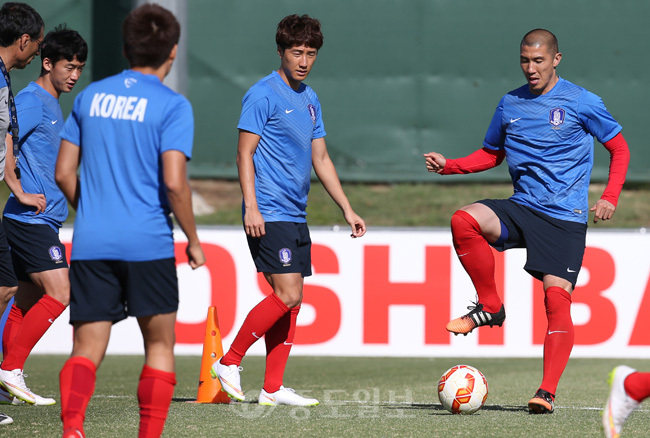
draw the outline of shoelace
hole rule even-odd
[[[14,374],[19,380],[19,382],[20,386],[30,393],[32,392],[30,388],[27,387],[24,378],[29,376],[20,371],[15,371]]]

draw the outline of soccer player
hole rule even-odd
[[[250,311],[227,353],[212,366],[213,371],[219,378],[223,388],[231,398],[240,401],[246,399],[240,384],[240,363],[247,350],[257,339],[264,337],[267,351],[264,384],[258,402],[263,405],[318,405],[318,400],[301,396],[283,385],[283,375],[294,337],[296,322],[302,299],[304,277],[311,275],[311,242],[306,221],[306,208],[312,167],[328,193],[340,208],[356,239],[366,233],[366,224],[352,209],[343,191],[335,169],[327,151],[320,104],[315,92],[303,82],[309,75],[323,41],[319,21],[306,15],[290,15],[281,20],[277,27],[276,42],[281,67],[253,85],[243,98],[242,110],[238,126],[239,134],[237,162],[243,198],[243,222],[251,254],[258,272],[262,273],[274,291]]]
[[[70,319],[74,332],[72,353],[60,372],[61,409],[64,437],[84,436],[83,428],[86,409],[94,390],[97,369],[105,354],[113,324],[129,316],[136,316],[144,341],[145,359],[137,391],[140,413],[139,437],[159,437],[162,433],[175,386],[174,331],[179,298],[171,219],[169,213],[173,213],[188,241],[186,251],[190,265],[194,270],[205,263],[194,220],[186,163],[191,157],[194,124],[191,105],[186,98],[163,85],[162,81],[170,71],[177,54],[180,26],[173,14],[159,5],[147,3],[131,11],[123,23],[123,50],[131,69],[89,85],[75,99],[73,110],[61,134],[62,139],[55,170],[56,182],[76,211],[70,269],[71,296]]]
[[[609,375],[609,382],[611,386],[610,392],[602,417],[604,431],[607,438],[616,438],[620,437],[623,425],[630,414],[640,406],[641,402],[650,396],[650,372],[640,372],[628,366],[622,365],[614,368]]]
[[[0,73],[0,102],[5,102],[0,107],[0,139],[4,139],[7,133],[11,131],[13,137],[17,139],[19,132],[18,120],[16,113],[9,72],[15,68],[24,69],[39,52],[40,45],[43,39],[44,24],[40,15],[30,6],[24,3],[6,2],[0,9]],[[3,314],[9,301],[16,294],[18,282],[14,273],[9,248],[4,230],[0,224],[0,315]],[[5,161],[8,152],[6,143],[2,142],[0,146],[0,180],[4,179]],[[7,415],[0,413],[0,424],[9,424],[14,421]]]
[[[2,345],[4,358],[0,368],[0,380],[10,391],[0,391],[0,402],[12,403],[14,398],[36,405],[48,405],[56,403],[53,398],[44,398],[34,393],[25,385],[23,371],[25,362],[34,346],[68,305],[70,292],[65,246],[59,240],[58,232],[68,215],[67,200],[54,181],[54,168],[60,143],[59,134],[63,127],[64,119],[59,103],[60,94],[70,92],[79,78],[85,64],[88,50],[86,42],[76,31],[60,26],[46,35],[41,46],[42,66],[40,76],[19,93],[15,99],[20,128],[19,146],[21,158],[18,163],[22,177],[18,180],[14,171],[16,164],[12,156],[8,156],[5,180],[12,193],[5,206],[3,224],[11,250],[14,268],[18,281],[18,289],[4,328]],[[7,135],[7,145],[12,144],[12,137]]]
[[[527,259],[524,269],[543,284],[548,325],[544,343],[543,380],[536,394],[527,405],[532,414],[552,413],[557,385],[568,361],[574,342],[574,329],[570,313],[571,297],[583,259],[589,211],[594,213],[594,222],[612,219],[625,178],[629,161],[628,146],[621,133],[621,127],[609,113],[599,97],[557,75],[556,69],[561,59],[556,37],[548,30],[536,29],[526,34],[520,43],[520,62],[527,84],[506,94],[499,103],[490,124],[481,149],[464,158],[448,159],[436,152],[424,154],[428,171],[444,175],[479,172],[497,166],[506,158],[514,188],[514,196],[504,200],[482,200],[462,208],[452,215],[451,224],[454,247],[461,263],[470,277],[477,292],[478,301],[469,313],[448,323],[447,330],[456,334],[467,334],[480,325],[501,326],[505,319],[505,310],[497,291],[494,277],[495,267],[491,246],[500,251],[516,247],[526,247]],[[608,184],[600,199],[589,209],[588,190],[593,161],[594,137],[611,153],[611,161]]]

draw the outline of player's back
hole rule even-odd
[[[90,85],[76,99],[71,116],[61,137],[80,146],[80,197],[75,225],[72,259],[113,259],[135,261],[160,259],[173,256],[172,228],[162,174],[162,153],[168,150],[179,150],[190,159],[193,136],[192,109],[187,99],[164,86],[156,76],[128,70]]]

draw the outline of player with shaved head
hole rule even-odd
[[[495,261],[491,247],[501,251],[516,247],[527,248],[527,258],[524,269],[543,285],[548,323],[544,342],[543,379],[535,395],[528,403],[530,414],[552,413],[557,386],[568,361],[574,342],[574,329],[570,312],[572,297],[584,255],[588,216],[593,213],[593,223],[612,219],[625,178],[629,161],[629,149],[621,133],[622,128],[610,114],[598,96],[558,76],[556,70],[562,58],[555,35],[544,29],[534,29],[525,35],[520,44],[520,66],[528,83],[505,95],[499,102],[483,142],[483,147],[470,155],[459,159],[447,159],[439,153],[431,152],[424,155],[428,171],[444,175],[473,173],[493,168],[506,159],[515,192],[509,199],[485,199],[463,207],[452,215],[451,224],[454,247],[477,292],[478,299],[467,314],[448,323],[447,330],[452,333],[465,335],[480,326],[502,326],[506,316],[504,305],[497,290],[495,279]],[[594,156],[594,138],[604,145],[611,155],[608,183],[599,200],[590,208],[588,202],[588,191]]]

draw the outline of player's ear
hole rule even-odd
[[[560,62],[562,57],[562,53],[558,52],[554,57],[553,63],[553,67],[557,67],[558,66]]]
[[[175,44],[172,49],[169,55],[169,59],[173,61],[177,56],[177,54],[178,44]]]
[[[44,58],[42,62],[42,68],[46,71],[50,73],[53,67],[53,64],[49,58]]]

